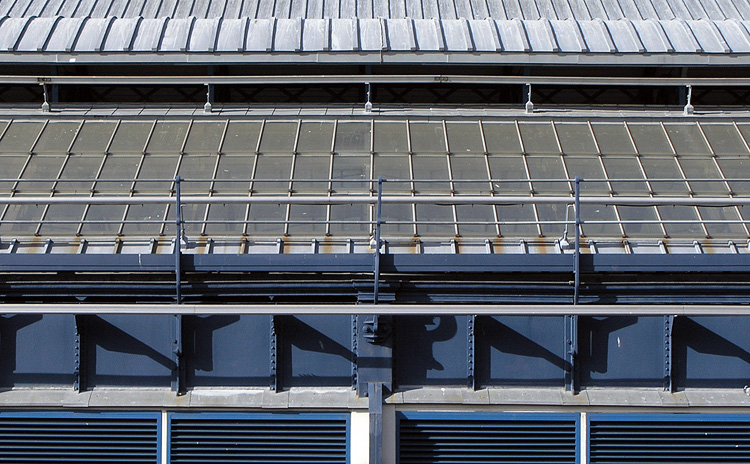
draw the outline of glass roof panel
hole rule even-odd
[[[368,122],[339,122],[337,126],[334,150],[338,153],[345,153],[349,152],[360,153],[365,152],[369,153],[371,150],[371,124]]]
[[[479,124],[475,122],[468,123],[456,122],[448,122],[446,125],[450,150],[451,153],[456,154],[470,153],[483,154],[484,150]]]
[[[332,178],[337,179],[356,180],[361,179],[366,180],[370,179],[370,155],[354,155],[350,156],[337,154],[333,159],[333,173]],[[370,182],[333,182],[333,191],[338,194],[347,193],[364,193],[369,192],[370,186]]]
[[[139,205],[138,203],[127,207],[126,223],[123,227],[123,234],[128,235],[149,236],[153,236],[159,233],[163,226],[166,209],[164,205],[152,204]]]
[[[455,182],[455,189],[457,194],[488,194],[491,188],[487,171],[486,159],[484,155],[451,155],[451,168],[454,180],[465,180],[473,182]]]
[[[700,124],[714,152],[718,155],[749,155],[748,150],[744,143],[740,134],[733,124]]]
[[[538,204],[537,208],[539,216],[539,221],[548,223],[541,225],[542,231],[542,235],[549,238],[561,238],[565,229],[565,221],[574,220],[574,213],[573,209],[561,204]],[[567,219],[566,214],[569,210]],[[569,230],[572,228],[569,225]]]
[[[413,214],[412,206],[407,204],[384,204],[382,207],[382,220],[386,222],[381,228],[381,235],[383,238],[394,237],[401,237],[405,236],[410,237],[414,235]]]
[[[746,179],[750,180],[750,158],[744,157],[742,158],[719,158],[718,161],[723,173],[728,180],[729,178],[729,184],[735,195],[742,196],[750,196],[750,181],[740,180],[730,180],[733,179]]]
[[[592,123],[592,129],[596,137],[596,139],[602,154],[634,154],[635,152],[631,141],[627,131],[625,125],[621,123]]]
[[[86,121],[81,128],[74,143],[71,151],[78,154],[85,153],[104,153],[115,129],[118,124],[114,122],[94,121]]]
[[[403,153],[408,152],[407,127],[405,122],[374,122],[374,151],[378,153]]]
[[[689,191],[682,175],[673,157],[665,158],[642,157],[641,161],[646,174],[651,182],[652,190],[657,194],[687,194]]]
[[[244,225],[237,221],[244,221],[247,209],[247,205],[233,204],[213,204],[209,205],[208,222],[206,226],[206,233],[209,235],[222,235],[239,236],[244,231]]]
[[[78,230],[85,209],[85,205],[69,205],[59,204],[50,206],[45,216],[39,234],[47,233],[62,234],[75,234]]]
[[[501,222],[500,227],[500,232],[503,237],[523,239],[533,238],[538,236],[538,229],[536,225],[536,218],[534,205],[524,204],[518,205],[502,205],[496,206],[499,220]]]
[[[218,155],[214,154],[189,154],[183,155],[181,160],[178,174],[183,179],[187,179],[187,182],[181,182],[181,192],[188,194],[198,194],[196,193],[209,194],[210,182],[196,182],[190,180],[208,179],[212,178]]]
[[[700,130],[696,124],[665,124],[665,128],[668,134],[677,154],[682,155],[705,154],[710,154],[710,150]]]
[[[11,237],[22,235],[31,235],[35,234],[39,221],[43,213],[45,207],[41,205],[9,205],[0,223],[0,233],[5,234]]]
[[[40,132],[44,124],[39,122],[13,121],[3,137],[0,141],[0,152],[5,153],[28,153],[31,149],[33,144]]]
[[[552,125],[549,123],[530,123],[522,122],[518,124],[526,153],[535,154],[559,154],[560,152]]]
[[[183,228],[185,234],[189,237],[201,234],[203,227],[203,222],[205,217],[207,205],[192,204],[182,205],[181,221],[184,221]],[[175,223],[176,219],[174,213],[175,209],[173,205],[168,209],[167,220],[167,225],[165,228],[165,233],[170,234],[174,234],[175,228]]]
[[[663,128],[658,124],[649,124],[631,123],[628,125],[639,153],[649,155],[660,155],[673,154]]]
[[[615,223],[617,219],[614,207],[607,205],[591,205],[585,204],[581,206],[581,218],[588,223],[582,226],[583,234],[589,239],[621,237],[621,232],[619,226]],[[570,211],[572,216],[574,211]]]
[[[260,133],[261,122],[246,122],[230,121],[227,129],[222,148],[222,152],[230,154],[235,153],[255,153],[257,146]]]
[[[329,154],[323,155],[300,154],[296,156],[293,179],[298,180],[324,180],[329,178],[330,172],[329,168],[331,156]],[[295,193],[324,194],[328,194],[329,184],[326,180],[319,182],[294,182],[292,186]]]
[[[597,194],[609,194],[609,188],[606,182],[597,182],[595,180],[606,179],[600,162],[598,156],[574,156],[566,155],[565,160],[569,175],[572,179],[577,176],[584,180],[580,183],[580,187],[582,194],[586,193]]]
[[[284,234],[284,224],[281,222],[285,221],[287,208],[286,205],[266,204],[252,204],[249,209],[249,213],[247,229],[248,233],[278,237]]]
[[[302,122],[300,129],[299,140],[297,146],[297,152],[302,153],[330,153],[332,148],[334,124],[333,122]]]
[[[340,235],[348,237],[363,237],[368,235],[373,228],[369,223],[369,209],[368,205],[360,204],[352,205],[331,205],[331,222],[342,221],[344,223],[331,223],[330,230],[332,235]]]
[[[608,178],[612,180],[612,187],[616,195],[648,195],[650,191],[648,185],[645,181],[634,181],[634,179],[644,179],[638,160],[635,156],[604,156],[603,159],[607,172]],[[631,181],[621,182],[613,179],[628,179]]]
[[[664,234],[660,226],[656,223],[657,219],[655,208],[652,206],[618,206],[618,210],[622,221],[626,236],[634,238],[663,238]]]
[[[662,219],[665,221],[665,226],[668,236],[672,238],[689,238],[698,239],[705,238],[705,234],[699,222],[695,207],[691,206],[659,206],[658,209]],[[671,223],[667,221],[688,221],[688,223]]]
[[[326,233],[326,226],[324,222],[327,217],[327,207],[322,205],[304,205],[297,204],[290,205],[289,212],[289,235],[296,236],[320,236]]]
[[[713,195],[720,194],[728,194],[728,190],[712,158],[697,158],[685,157],[678,160],[686,176],[690,181],[690,185],[694,193],[699,194]],[[703,182],[689,179],[717,179],[714,181],[709,181]]]
[[[166,179],[174,179],[176,170],[180,155],[147,155],[143,157],[142,165],[138,175],[138,180],[148,180],[153,179],[157,180]],[[169,194],[173,181],[171,180],[163,180],[165,181],[137,182],[135,188],[137,194]]]
[[[445,206],[429,204],[418,204],[416,207],[417,231],[418,235],[423,236],[439,236],[448,237],[455,236],[455,225],[452,206]]]
[[[189,123],[185,122],[170,122],[158,121],[155,127],[147,148],[147,152],[152,154],[165,153],[179,153],[183,146],[188,129]]]
[[[503,153],[514,154],[521,154],[521,146],[518,136],[518,132],[514,123],[492,123],[482,122],[488,152],[499,154]]]
[[[719,239],[729,239],[731,238],[743,240],[749,237],[742,226],[739,222],[740,220],[735,207],[699,207],[700,214],[706,222],[706,227],[711,237]],[[712,220],[731,221],[727,223],[711,223]]]
[[[739,124],[738,122],[737,126],[742,136],[746,142],[750,143],[750,124]]]
[[[142,153],[153,125],[153,122],[133,122],[123,121],[119,126],[115,134],[110,150],[111,153]],[[176,148],[178,152],[180,147]]]
[[[261,136],[260,152],[265,153],[277,152],[292,153],[294,150],[294,143],[296,136],[298,125],[296,122],[266,122],[263,129]]]
[[[289,179],[292,167],[293,155],[284,155],[263,154],[258,155],[255,179],[263,180],[284,179]],[[254,192],[260,194],[281,194],[279,193],[287,194],[289,189],[289,182],[254,182],[252,187]]]
[[[0,178],[5,179],[17,179],[21,171],[25,165],[29,155],[0,154],[0,166],[2,166],[2,174],[0,174]],[[0,195],[5,196],[10,194],[15,182],[9,181],[11,182],[0,182]]]
[[[50,153],[61,152],[65,153],[71,145],[78,129],[81,123],[73,122],[50,122],[43,131],[34,149],[35,153]]]
[[[555,126],[564,153],[569,155],[574,154],[597,154],[596,145],[591,131],[587,123],[557,123]]]
[[[483,237],[487,238],[496,236],[497,232],[493,210],[491,205],[456,205],[457,216],[459,223],[459,234],[464,237]]]
[[[22,175],[21,179],[40,180],[46,180],[38,182],[35,181],[19,183],[18,190],[18,194],[35,194],[48,195],[50,194],[54,184],[52,180],[57,179],[58,174],[67,156],[60,154],[58,155],[33,155],[30,159],[27,166]]]
[[[503,180],[503,182],[495,182],[494,187],[495,191],[500,194],[515,195],[529,195],[529,184],[527,180],[526,169],[522,155],[489,155],[488,160],[490,165],[491,177],[494,180]],[[517,182],[504,182],[504,180],[515,180],[518,179],[523,179],[523,181]]]
[[[190,154],[201,153],[217,153],[226,123],[227,122],[218,122],[196,121],[191,126],[185,148],[185,152]]]
[[[447,155],[414,155],[412,159],[415,179],[434,180],[446,180],[450,179],[448,171]],[[415,182],[415,188],[419,194],[435,193],[450,194],[450,184],[447,182]]]
[[[97,155],[76,155],[74,154],[69,156],[60,177],[61,181],[57,184],[56,189],[59,193],[82,193],[89,194],[93,185],[93,180],[96,178],[104,156],[103,154]],[[67,179],[75,179],[84,181],[64,181]]]
[[[411,193],[411,182],[395,182],[391,179],[408,180],[411,178],[409,164],[409,155],[374,154],[373,179],[381,177],[389,181],[383,185],[383,193]]]
[[[231,182],[216,182],[214,186],[215,193],[219,195],[228,194],[239,194],[246,195],[249,191],[250,184],[249,179],[251,179],[255,161],[255,154],[247,154],[245,155],[223,155],[219,157],[216,179],[221,180],[237,179],[245,181]]]
[[[126,207],[125,205],[91,205],[87,213],[82,231],[83,234],[100,235],[109,235],[116,234],[119,230],[120,226]]]
[[[132,182],[126,179],[133,179],[138,169],[142,155],[129,154],[111,154],[106,156],[100,176],[95,188],[98,193],[113,194],[125,194],[129,192]],[[103,181],[103,180],[111,179],[115,181]]]
[[[412,152],[417,153],[447,153],[447,148],[445,145],[445,134],[441,123],[414,122],[410,124],[410,131],[412,146]]]
[[[567,179],[560,156],[529,155],[527,159],[529,170],[533,183],[534,189],[537,193],[542,195],[559,194],[570,194],[571,190],[570,184],[566,181],[558,182],[543,182],[539,180],[560,179]]]

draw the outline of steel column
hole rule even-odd
[[[269,377],[271,391],[277,392],[280,390],[281,382],[279,382],[279,378],[278,361],[279,357],[278,336],[278,326],[280,322],[280,317],[272,315],[269,316],[270,320],[269,365]]]
[[[565,372],[565,390],[577,394],[579,386],[577,358],[578,354],[578,315],[565,315],[565,343],[566,347],[565,354],[566,359]]]
[[[675,315],[663,315],[664,323],[664,390],[668,392],[674,392],[673,351],[673,332]]]
[[[475,328],[476,322],[476,315],[469,315],[467,323],[468,334],[467,335],[468,344],[467,355],[467,387],[471,389],[476,389],[476,369],[475,365],[476,349],[475,336],[476,332]]]
[[[381,464],[383,457],[383,432],[382,413],[383,395],[383,385],[376,382],[370,382],[368,385],[368,395],[369,399],[368,406],[370,431],[369,429],[370,441],[370,447],[369,464]]]
[[[74,377],[74,390],[78,392],[83,392],[86,388],[86,375],[85,362],[86,358],[85,341],[85,325],[86,316],[80,315],[75,315],[75,344]]]
[[[574,260],[574,293],[573,304],[577,305],[579,301],[580,273],[580,226],[581,222],[580,215],[580,177],[576,176],[575,179],[575,201],[574,205],[575,219],[575,237]]]

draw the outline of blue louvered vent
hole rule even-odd
[[[708,415],[640,416],[633,417],[623,416],[612,418],[592,415],[590,419],[590,463],[621,463],[698,464],[719,463],[750,463],[750,417]]]
[[[93,413],[17,413],[0,413],[0,463],[112,463],[117,462],[158,464],[159,440],[159,414]]]
[[[299,414],[187,413],[170,414],[170,460],[171,464],[184,463],[251,463],[258,464],[347,463],[348,414]]]
[[[472,464],[476,463],[575,464],[577,457],[577,415],[499,414],[454,414],[402,413],[399,419],[399,464]]]

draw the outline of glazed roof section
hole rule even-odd
[[[749,124],[720,121],[683,122],[603,121],[432,120],[408,119],[372,120],[164,119],[137,118],[125,120],[7,120],[0,123],[0,149],[4,178],[0,182],[0,248],[28,246],[40,252],[55,242],[61,250],[87,240],[111,251],[114,244],[135,243],[154,251],[175,237],[175,179],[180,176],[184,241],[228,249],[254,243],[262,247],[281,247],[281,240],[306,251],[320,243],[350,249],[367,250],[377,219],[378,178],[384,178],[381,234],[394,248],[411,249],[427,246],[464,247],[499,252],[562,251],[574,234],[574,177],[580,177],[582,235],[589,251],[626,252],[634,247],[658,253],[678,250],[735,253],[745,250],[750,235],[747,207],[730,202],[750,198]],[[593,197],[603,200],[598,203],[584,203]]]
[[[318,61],[379,62],[429,62],[462,61],[492,63],[557,62],[683,64],[717,62],[718,57],[750,53],[750,3],[746,0],[585,0],[247,0],[196,1],[178,0],[147,0],[133,3],[119,0],[1,0],[0,5],[0,61],[68,61],[75,54],[77,62],[98,61],[139,61],[158,52],[160,60],[180,60],[189,54],[191,62],[231,61],[242,62],[305,61],[304,54],[313,54]]]

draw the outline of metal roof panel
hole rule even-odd
[[[733,53],[750,53],[750,36],[747,31],[740,22],[734,19],[729,20],[719,21],[714,23],[719,30],[727,44]]]
[[[631,23],[626,20],[619,20],[617,21],[604,21],[607,27],[616,49],[618,53],[643,53],[645,49]]]
[[[575,21],[567,20],[555,20],[550,22],[553,31],[561,53],[580,53],[586,51],[586,46],[577,24]]]
[[[384,45],[383,40],[381,19],[362,19],[359,21],[360,41],[361,49],[365,51],[378,51],[383,49]]]
[[[60,17],[43,18],[38,17],[30,19],[23,30],[23,35],[17,42],[16,51],[42,51],[45,47],[52,31]],[[1,24],[3,28],[9,25],[17,27],[11,20],[7,20]]]
[[[712,27],[713,22],[701,20],[697,21],[684,21],[692,32],[700,47],[704,53],[728,53],[730,50],[720,33]]]
[[[135,36],[132,48],[133,51],[142,51],[147,52],[158,51],[162,36],[162,32],[167,21],[167,20],[163,18],[161,19],[143,19],[139,24]]]
[[[581,31],[589,51],[593,52],[614,53],[616,50],[607,30],[603,22],[599,21],[582,21],[580,23]]]
[[[246,35],[247,19],[225,19],[221,21],[218,36],[216,49],[220,52],[229,52],[244,51],[245,47],[244,43]]]
[[[543,52],[548,53],[553,52],[557,52],[559,48],[549,28],[549,23],[542,20],[537,20],[535,21],[523,21],[523,25],[526,31],[532,52]]]
[[[61,18],[56,24],[45,49],[48,52],[71,52],[79,35],[83,25],[86,19],[82,18]]]
[[[111,24],[103,46],[104,51],[129,51],[133,44],[134,35],[140,21],[140,18],[125,18],[121,19],[117,18]]]
[[[358,51],[360,47],[359,42],[359,34],[357,21],[352,19],[332,19],[330,24],[331,30],[331,51]]]
[[[390,20],[385,20],[387,33],[387,39],[390,50],[397,51],[411,51],[416,50],[416,42],[414,36],[414,32],[411,20],[401,19],[388,19]],[[448,34],[446,30],[446,37]]]
[[[171,52],[176,51],[186,51],[188,47],[188,42],[195,19],[194,17],[185,18],[172,19],[167,22],[159,50]]]
[[[496,21],[497,26],[504,50],[510,52],[529,52],[531,49],[525,30],[519,20],[506,20],[504,21]]]
[[[468,23],[475,50],[491,52],[502,50],[502,46],[496,29],[494,23],[486,20],[469,20]]]
[[[673,51],[672,46],[663,31],[658,22],[649,20],[642,21],[635,21],[632,23],[637,32],[642,43],[647,53],[672,53]]]
[[[442,51],[446,48],[442,39],[442,31],[438,22],[430,19],[416,19],[414,22],[416,45],[420,51]]]
[[[302,19],[279,19],[277,22],[275,35],[274,46],[274,51],[286,51],[297,52],[302,50]]]
[[[218,18],[204,19],[200,18],[195,20],[189,42],[188,48],[190,51],[203,52],[214,52],[216,49],[218,30],[221,20]]]
[[[304,26],[302,32],[302,51],[324,51],[328,50],[330,37],[329,32],[329,21],[325,19],[308,19],[304,21]]]
[[[4,50],[13,51],[15,48],[21,35],[28,24],[33,18],[6,18],[0,23],[0,50]]]
[[[91,18],[83,25],[78,39],[75,45],[74,51],[79,52],[101,52],[103,43],[106,34],[114,18]]]
[[[273,51],[273,37],[275,26],[275,20],[269,19],[254,19],[249,21],[247,30],[246,43],[246,51]]]

